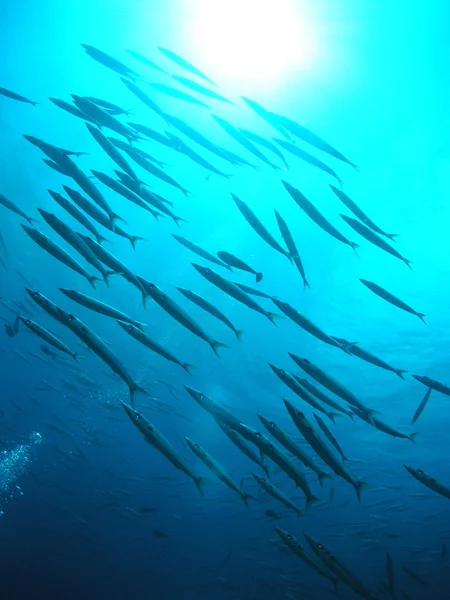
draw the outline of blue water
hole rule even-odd
[[[52,200],[46,189],[62,192],[62,184],[77,186],[42,163],[42,153],[21,136],[27,133],[64,148],[89,154],[74,160],[87,174],[91,168],[113,175],[115,165],[90,136],[83,122],[54,106],[48,96],[70,101],[70,93],[104,98],[134,112],[131,119],[163,133],[167,125],[128,91],[117,74],[91,59],[79,44],[93,44],[156,82],[178,85],[127,56],[125,48],[135,49],[176,75],[192,77],[157,51],[158,44],[176,51],[205,71],[237,106],[209,102],[213,113],[269,139],[280,135],[238,98],[247,95],[274,112],[288,116],[321,136],[359,166],[360,172],[297,140],[299,146],[337,170],[346,192],[382,229],[399,235],[395,247],[412,262],[414,271],[358,236],[338,215],[350,213],[328,188],[333,179],[285,152],[290,170],[277,172],[260,162],[225,133],[204,109],[144,88],[164,111],[179,116],[214,142],[258,165],[258,170],[232,166],[173,131],[214,166],[233,175],[229,180],[211,174],[180,154],[151,141],[137,144],[167,164],[166,171],[190,192],[188,197],[135,166],[138,175],[174,204],[174,211],[189,222],[177,226],[169,219],[158,220],[98,183],[109,203],[127,222],[123,229],[147,239],[134,252],[128,241],[98,226],[111,243],[104,245],[134,272],[159,286],[200,322],[211,337],[231,346],[216,357],[206,343],[181,326],[151,300],[144,311],[139,292],[118,275],[108,288],[100,282],[95,293],[86,281],[42,251],[21,229],[22,219],[0,206],[1,232],[8,252],[0,251],[7,270],[1,270],[0,316],[9,323],[27,284],[81,319],[107,342],[142,386],[172,408],[166,415],[142,394],[135,406],[153,422],[208,482],[202,498],[191,481],[146,443],[119,405],[129,398],[125,384],[96,356],[79,347],[73,334],[41,311],[30,309],[28,315],[83,355],[79,366],[97,385],[82,387],[71,369],[77,365],[67,356],[46,364],[27,353],[40,353],[41,340],[22,327],[14,339],[1,332],[2,400],[0,418],[1,597],[10,600],[26,598],[169,598],[280,599],[333,597],[333,587],[292,554],[283,552],[273,524],[290,532],[306,547],[303,531],[318,539],[380,598],[379,584],[386,582],[385,553],[393,558],[398,597],[441,600],[449,598],[448,558],[441,560],[441,545],[450,543],[449,501],[426,488],[404,471],[403,463],[424,470],[448,486],[448,397],[435,392],[417,424],[410,420],[427,389],[408,374],[425,375],[448,384],[448,206],[448,43],[441,6],[412,3],[317,2],[305,8],[316,25],[321,57],[317,69],[289,69],[275,83],[224,74],[192,39],[191,2],[43,2],[0,5],[2,62],[0,85],[41,103],[35,107],[0,96],[0,191],[38,221],[37,227],[72,254],[76,253],[40,218],[37,207],[53,212],[78,232],[83,228]],[[250,474],[259,468],[240,453],[182,387],[187,384],[222,403],[247,425],[262,430],[257,412],[273,420],[301,440],[281,400],[288,397],[313,420],[311,408],[293,395],[272,373],[268,361],[300,375],[287,352],[305,357],[338,379],[386,422],[404,433],[419,432],[417,443],[393,438],[360,421],[344,417],[329,425],[348,457],[351,473],[370,484],[359,503],[351,486],[336,476],[321,489],[313,472],[306,475],[320,501],[299,518],[261,493],[248,507],[197,460],[184,441],[184,435],[201,445],[253,496],[259,492]],[[189,263],[208,264],[180,245],[169,234],[180,234],[213,253],[226,249],[265,274],[259,285],[250,274],[235,271],[231,277],[289,302],[328,333],[356,342],[394,366],[408,371],[405,381],[317,340],[286,318],[277,327],[212,286]],[[58,291],[67,286],[107,302],[148,325],[147,332],[195,368],[192,376],[139,345],[112,320],[75,304]],[[312,288],[305,291],[297,270],[259,238],[235,207],[230,191],[246,202],[281,244],[274,208],[288,221]],[[283,178],[299,189],[342,233],[361,245],[357,255],[321,230],[297,207],[280,182]],[[176,286],[192,289],[220,308],[244,334],[240,344],[231,331],[178,294]],[[426,316],[427,326],[372,294],[357,279],[376,281]],[[285,475],[274,470],[274,482],[303,509],[304,496]],[[423,587],[400,568],[409,565],[428,585]],[[343,583],[339,598],[357,597]],[[276,310],[270,300],[256,299],[268,310]],[[280,519],[273,522],[264,511],[275,510]],[[268,158],[281,167],[282,163],[261,147]]]

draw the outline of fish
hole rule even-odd
[[[364,349],[358,344],[351,343],[346,340],[342,338],[338,338],[333,336],[333,338],[341,344],[346,347],[349,353],[362,359],[369,363],[394,373],[399,377],[404,380],[403,374],[408,372],[406,370],[400,369],[396,369],[384,361],[368,351]]]
[[[427,582],[421,577],[417,574],[417,570],[412,568],[407,565],[403,565],[401,568],[409,577],[421,585],[422,587],[427,588],[428,586]]]
[[[121,78],[121,80],[128,89],[142,102],[149,108],[166,121],[166,115],[164,111],[139,87],[135,83],[124,78]]]
[[[213,165],[207,161],[186,144],[178,137],[168,131],[165,131],[165,134],[170,141],[171,139],[173,149],[185,155],[195,162],[201,166],[205,168],[212,173],[217,175],[222,176],[228,179],[231,175],[224,173],[218,169]]]
[[[67,186],[63,185],[64,189],[74,203],[87,213],[90,217],[106,228],[129,241],[134,249],[138,241],[144,241],[144,238],[132,235],[126,232],[117,225],[113,226],[110,221],[102,211],[101,211],[79,192]],[[97,239],[99,243],[101,242]]]
[[[338,452],[341,456],[343,462],[348,460],[343,451],[339,443],[328,427],[318,414],[313,413],[315,419],[320,428],[325,436]]]
[[[227,269],[231,271],[230,266],[225,263],[221,260],[206,250],[202,248],[196,244],[185,238],[181,236],[171,233],[172,237],[178,242],[182,245],[190,250],[199,256],[211,262]]]
[[[219,462],[210,455],[206,450],[196,443],[195,443],[189,438],[185,436],[185,439],[188,445],[193,452],[206,466],[213,474],[228,487],[239,495],[248,507],[248,500],[252,498],[250,495],[242,491],[230,475]]]
[[[298,251],[294,240],[285,220],[280,215],[276,209],[275,211],[275,215],[280,231],[289,253],[294,263],[302,278],[304,285],[304,289],[311,287],[309,283],[306,278],[305,272],[301,258]]]
[[[75,94],[70,94],[76,106],[81,110],[92,117],[101,127],[105,127],[114,131],[125,138],[130,141],[135,139],[136,135],[125,125],[109,112],[86,98]]]
[[[392,558],[388,552],[386,555],[386,560],[385,564],[388,583],[388,588],[391,595],[394,599],[396,594],[395,589],[394,567]]]
[[[330,475],[318,467],[313,461],[300,447],[291,436],[290,436],[280,427],[274,422],[258,414],[258,417],[268,432],[290,453],[302,462],[305,466],[313,471],[317,474],[321,486],[322,488],[324,479],[331,479]]]
[[[342,187],[343,182],[333,169],[312,155],[293,144],[287,141],[277,138],[273,139],[286,150],[292,154],[300,158],[304,161],[313,166],[325,172],[335,178]]]
[[[0,95],[23,103],[27,103],[32,105],[35,106],[41,103],[35,102],[15,92],[2,87],[0,87]]]
[[[124,264],[102,246],[87,236],[80,235],[85,242],[94,253],[100,261],[104,263],[110,269],[121,276],[134,286],[141,292],[143,305],[145,308],[148,294],[137,276]]]
[[[31,331],[48,343],[59,350],[71,356],[75,360],[79,363],[79,354],[71,350],[58,338],[43,327],[37,323],[31,320],[23,317],[19,317],[22,323]]]
[[[169,536],[163,532],[158,530],[154,530],[154,535],[157,537],[164,539],[168,539]]]
[[[319,561],[318,561],[305,550],[294,536],[277,526],[275,526],[275,530],[286,547],[320,575],[332,583],[336,592],[338,589],[339,579],[334,576],[334,574]]]
[[[370,418],[366,412],[360,410],[355,407],[352,407],[352,411],[359,417],[376,428],[385,433],[394,437],[407,439],[415,443],[415,439],[418,434],[419,433],[405,434],[399,431],[385,423],[378,418],[374,416]]]
[[[213,99],[234,105],[236,104],[222,95],[190,79],[180,76],[172,75],[172,78],[176,81],[196,92]]]
[[[105,211],[109,218],[111,223],[112,230],[114,230],[115,225],[118,220],[124,220],[118,214],[114,213],[105,199],[96,187],[86,175],[69,157],[65,155],[57,148],[33,136],[24,135],[25,139],[43,151],[51,160],[55,162],[63,169],[64,173],[73,178],[76,183],[82,188],[101,209]]]
[[[211,338],[196,321],[173,300],[156,285],[138,276],[138,279],[148,295],[166,311],[170,315],[184,327],[202,339],[209,344],[214,353],[218,356],[218,348],[229,348],[229,346]]]
[[[447,547],[445,543],[443,543],[441,549],[441,564],[445,561],[447,554]]]
[[[205,479],[201,477],[191,468],[187,462],[157,428],[144,417],[142,413],[136,410],[122,401],[122,406],[132,422],[142,434],[147,442],[156,448],[167,460],[193,480],[200,494],[203,496],[203,487],[205,483]]]
[[[65,240],[70,245],[92,266],[101,274],[105,283],[109,288],[109,276],[115,273],[106,271],[101,263],[80,235],[79,235],[69,227],[54,214],[39,208],[38,209],[39,212],[49,226]]]
[[[248,294],[272,300],[275,297],[260,290],[239,282],[232,282],[232,283]]]
[[[197,98],[193,96],[166,84],[147,81],[147,85],[148,85],[152,88],[169,96],[192,104],[204,107],[209,109],[209,106],[205,103]]]
[[[85,121],[88,121],[98,126],[98,122],[93,118],[75,106],[63,100],[55,98],[49,97],[49,100],[54,104],[60,108],[73,115]]]
[[[288,400],[283,399],[285,405],[294,423],[302,435],[325,464],[331,468],[335,474],[344,479],[354,487],[359,501],[361,498],[361,492],[367,485],[365,482],[355,479],[348,469],[333,455],[313,427],[304,414],[293,406]]]
[[[290,319],[306,331],[318,339],[330,345],[338,348],[349,354],[349,350],[342,344],[332,337],[327,334],[306,317],[288,303],[274,298],[272,300],[279,310],[285,314]]]
[[[98,129],[87,122],[86,127],[94,139],[118,166],[131,177],[138,182],[140,181],[138,177],[129,164],[117,149],[115,145]]]
[[[43,249],[59,261],[87,279],[87,280],[95,290],[95,282],[100,280],[99,278],[91,275],[72,257],[63,249],[38,230],[24,225],[22,227],[29,237]]]
[[[289,497],[284,494],[283,492],[267,479],[253,472],[252,475],[259,485],[269,494],[285,506],[289,508],[295,512],[297,516],[301,516],[302,512]]]
[[[157,342],[148,335],[142,331],[142,328],[136,326],[136,325],[129,322],[123,322],[123,320],[117,320],[118,324],[132,337],[151,350],[168,360],[171,361],[180,366],[189,374],[191,374],[192,365],[186,362],[181,361],[171,352]]]
[[[289,252],[280,246],[263,224],[248,206],[248,205],[233,194],[231,195],[236,205],[246,220],[259,236],[269,245],[274,249],[282,254],[291,260],[291,256]]]
[[[241,95],[241,99],[257,114],[278,131],[285,137],[288,139],[291,139],[289,134],[286,131],[281,125],[278,120],[278,115],[272,112],[267,110],[255,101],[252,100]]]
[[[239,131],[244,135],[250,140],[265,147],[275,154],[279,158],[283,161],[286,169],[289,169],[289,166],[284,157],[282,153],[275,144],[263,137],[258,135],[253,132],[239,127]]]
[[[262,314],[267,318],[276,326],[275,319],[280,316],[266,310],[257,303],[247,294],[240,288],[211,269],[199,265],[195,263],[191,263],[194,268],[209,281],[217,287],[229,295],[253,310]]]
[[[139,75],[133,70],[120,61],[91,45],[81,43],[81,45],[87,54],[92,58],[104,66],[108,68],[125,77],[135,78],[139,78]]]
[[[411,467],[404,464],[404,468],[418,481],[424,485],[438,494],[450,500],[450,488],[444,485],[433,477],[421,469]]]
[[[140,53],[133,50],[127,49],[126,52],[132,56],[134,58],[143,64],[144,64],[149,67],[160,72],[167,74],[167,71],[166,71],[154,62],[150,60]]]
[[[13,202],[0,193],[0,204],[12,212],[22,217],[31,225],[38,222],[37,220],[27,215]]]
[[[415,423],[420,416],[424,410],[427,404],[431,394],[432,389],[431,387],[427,389],[427,390],[424,397],[415,412],[412,419],[412,423]]]
[[[91,221],[69,200],[60,194],[51,190],[48,190],[53,199],[69,214],[87,229],[91,233],[94,235],[98,243],[100,244],[103,242],[107,241],[105,237],[100,234],[97,229]]]
[[[162,167],[167,166],[167,163],[162,162],[158,160],[147,152],[137,147],[131,145],[127,142],[111,136],[107,137],[111,143],[118,148],[124,151],[134,160],[135,156],[139,159],[143,159],[147,161],[153,162],[158,165]],[[173,203],[166,201],[169,204],[173,206]],[[165,136],[160,136],[163,138]]]
[[[398,234],[391,234],[387,233],[377,226],[343,191],[330,184],[330,188],[335,194],[343,203],[344,205],[352,211],[365,226],[373,230],[377,234],[385,236],[394,241]]]
[[[94,298],[86,295],[73,289],[59,288],[61,292],[72,300],[89,309],[98,313],[123,322],[131,324],[142,331],[146,325],[125,314],[117,309]]]
[[[337,411],[347,415],[354,421],[354,414],[351,410],[347,410],[340,405],[309,382],[306,378],[302,378],[294,374],[295,381],[301,386],[311,395],[317,398],[323,403]]]
[[[432,379],[427,376],[413,375],[414,378],[421,383],[426,386],[445,395],[450,396],[450,387],[436,380]]]
[[[192,64],[179,55],[172,51],[168,49],[158,46],[158,50],[164,54],[168,58],[186,70],[213,85],[216,85],[211,79],[196,67]]]
[[[342,214],[340,214],[341,218],[358,233],[373,244],[402,261],[412,270],[411,261],[402,256],[399,252],[369,228],[357,220]]]
[[[269,472],[268,468],[263,461],[253,449],[246,441],[238,432],[227,425],[222,421],[216,419],[217,424],[223,432],[235,445],[238,449],[252,461],[260,467],[266,474],[269,478]]]
[[[355,395],[342,384],[327,374],[317,366],[312,363],[307,359],[298,357],[295,354],[289,353],[290,357],[298,366],[319,383],[330,391],[344,400],[367,414],[372,415],[375,411],[366,407]]]
[[[355,252],[359,245],[350,241],[333,226],[319,211],[299,190],[295,188],[286,181],[282,181],[285,188],[299,207],[322,229],[337,240],[351,247]]]
[[[191,397],[219,423],[223,424],[227,427],[240,433],[242,422],[226,408],[223,405],[212,399],[202,392],[185,385],[184,387]]]
[[[426,324],[424,318],[425,314],[416,311],[411,307],[407,304],[389,292],[384,288],[373,282],[360,278],[361,283],[377,295],[393,305],[403,310],[420,318],[422,322]]]
[[[255,271],[252,267],[234,255],[228,252],[224,251],[218,251],[217,254],[220,260],[229,265],[230,267],[245,271],[255,275],[256,282],[260,282],[264,275],[260,272]]]
[[[207,300],[198,294],[192,291],[181,287],[177,287],[177,290],[181,293],[188,299],[195,304],[210,314],[215,317],[226,325],[233,331],[239,341],[241,339],[243,331],[237,329],[224,313]]]
[[[115,104],[109,101],[90,96],[86,96],[87,100],[99,106],[114,115],[124,115],[129,116],[133,113],[129,110],[126,110]]]
[[[33,362],[32,364],[23,354],[18,351],[14,349],[11,349],[11,350],[18,358],[24,362],[25,362],[31,366],[33,366]]]

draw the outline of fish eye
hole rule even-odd
[[[153,427],[149,424],[147,427],[148,432],[149,431],[153,431]],[[141,416],[140,418],[142,418]]]
[[[135,412],[135,415],[134,415],[137,420],[138,420],[142,418],[141,414],[137,412]]]
[[[417,472],[419,475],[423,475],[425,474],[423,470],[419,469],[418,468]]]
[[[198,444],[194,444],[194,447],[198,449],[200,448]]]
[[[260,477],[260,479],[262,482],[266,482],[266,479],[264,477]]]
[[[202,392],[199,396],[199,397],[202,401],[204,399],[204,395]]]
[[[292,535],[289,534],[285,537],[290,541],[294,540],[293,539]]]
[[[86,333],[87,331],[88,330],[84,327],[82,327],[80,328],[82,332]]]
[[[262,436],[263,435],[259,432],[256,432],[256,437],[261,438]]]
[[[271,428],[275,428],[276,426],[275,421],[274,423],[273,421],[269,423]]]
[[[323,544],[319,542],[318,541],[317,546],[319,549],[323,549],[325,548]]]

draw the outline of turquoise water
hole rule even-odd
[[[21,136],[32,135],[58,147],[89,153],[73,160],[87,174],[91,168],[114,176],[115,165],[92,138],[82,121],[53,105],[48,97],[71,101],[70,94],[102,98],[134,112],[128,120],[175,134],[229,178],[215,176],[174,150],[148,140],[134,144],[166,164],[165,171],[190,192],[187,196],[132,164],[139,176],[173,204],[174,213],[187,220],[177,227],[170,218],[157,220],[97,181],[96,185],[130,233],[145,238],[133,251],[129,242],[96,224],[109,243],[104,246],[134,272],[157,285],[195,318],[212,338],[228,345],[217,358],[207,344],[176,322],[151,299],[144,311],[139,291],[119,276],[112,277],[109,289],[100,281],[95,292],[87,281],[45,253],[23,231],[24,220],[1,206],[2,259],[0,316],[11,324],[19,300],[22,314],[49,329],[82,356],[79,365],[56,350],[56,360],[41,353],[42,341],[21,325],[19,336],[1,336],[2,383],[0,481],[2,592],[5,598],[225,598],[328,598],[334,587],[281,545],[274,524],[291,533],[308,549],[303,532],[319,540],[381,599],[387,552],[394,562],[396,597],[446,599],[449,594],[448,560],[441,552],[450,535],[448,500],[421,485],[403,467],[404,463],[427,472],[449,485],[447,397],[434,391],[424,412],[414,425],[410,422],[427,389],[410,376],[423,374],[449,385],[446,354],[448,326],[447,196],[448,138],[445,10],[437,5],[345,2],[296,5],[300,40],[307,20],[315,40],[314,60],[306,54],[298,65],[280,54],[279,69],[256,62],[253,74],[226,62],[226,48],[207,47],[201,2],[30,3],[0,6],[2,63],[0,85],[39,103],[36,107],[0,96],[0,192],[39,222],[35,226],[74,256],[78,256],[45,222],[36,208],[53,212],[75,230],[88,233],[47,194],[77,184],[42,163],[43,154]],[[281,400],[290,399],[314,422],[313,411],[276,378],[268,362],[303,377],[287,353],[309,359],[345,385],[381,419],[406,435],[418,431],[416,443],[386,435],[359,419],[326,420],[348,459],[348,470],[368,484],[359,504],[353,488],[336,475],[321,488],[314,473],[302,468],[318,501],[300,517],[258,491],[251,472],[264,473],[238,450],[184,389],[187,384],[226,406],[240,421],[265,433],[257,413],[281,425],[325,471],[332,472],[301,439]],[[337,181],[283,150],[290,170],[275,171],[244,149],[213,120],[208,109],[171,98],[137,81],[162,110],[183,120],[214,142],[258,167],[233,166],[189,140],[134,97],[117,74],[90,58],[79,44],[90,44],[122,61],[153,82],[168,84],[204,100],[213,114],[268,139],[282,136],[241,101],[242,95],[309,128],[360,167],[358,171],[292,136],[292,141],[334,169],[343,181],[343,190],[385,231],[399,235],[393,246],[412,263],[413,271],[359,236],[338,215],[353,216],[328,187]],[[37,290],[82,320],[108,343],[129,371],[159,402],[137,394],[136,407],[162,431],[195,471],[208,479],[202,498],[191,481],[144,441],[119,404],[130,401],[126,385],[59,323],[24,301],[26,287]],[[398,369],[408,370],[404,380],[314,338],[286,317],[276,325],[218,290],[191,267],[191,261],[210,267],[224,277],[258,288],[289,303],[327,333],[357,343]],[[72,302],[58,290],[70,287],[112,305],[147,325],[147,333],[193,367],[191,375],[137,343],[113,321]],[[196,79],[159,52],[157,45],[172,49],[207,73],[233,105],[208,100],[133,59],[125,50],[137,50],[174,75]],[[237,209],[230,192],[247,203],[279,243],[283,244],[273,209],[289,224],[312,289],[305,289],[297,269],[258,236]],[[258,285],[252,275],[211,265],[172,239],[173,232],[213,252],[230,251],[265,275]],[[280,180],[297,187],[340,232],[359,245],[358,255],[322,230],[295,204]],[[217,480],[186,445],[184,435],[205,448],[254,499],[247,509],[239,496]],[[192,289],[222,310],[243,333],[241,344],[229,329],[183,297],[175,286]],[[357,279],[375,281],[426,316],[427,324],[378,298]],[[273,482],[304,511],[304,494],[267,459]],[[264,4],[248,26],[248,47],[262,23]],[[266,40],[276,56],[280,24]],[[94,381],[89,387],[75,377],[76,366]],[[257,147],[280,169],[284,164],[261,145]],[[426,583],[426,587],[401,570],[406,564]],[[268,311],[280,312],[270,300],[255,298]],[[338,597],[357,597],[343,582]],[[77,258],[91,274],[95,271],[82,257]],[[103,127],[104,135],[120,136]]]

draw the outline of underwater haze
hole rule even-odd
[[[1,4],[0,127],[0,356],[2,387],[0,414],[0,597],[5,600],[60,599],[304,600],[341,599],[448,600],[450,594],[449,350],[449,162],[448,12],[442,3],[319,1],[97,0],[24,2]]]

